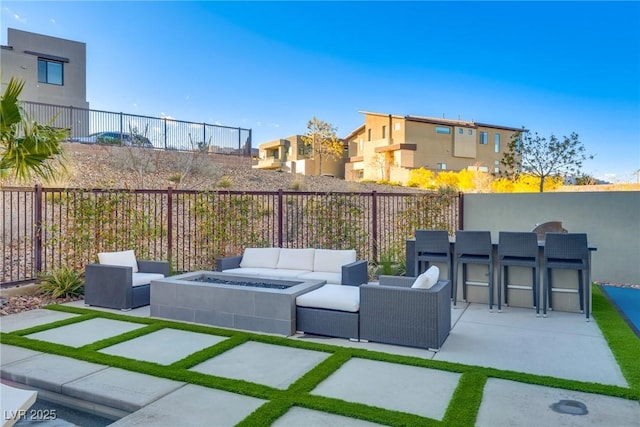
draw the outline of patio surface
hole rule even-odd
[[[628,386],[595,321],[587,322],[581,314],[553,312],[546,318],[536,317],[533,310],[507,307],[500,313],[490,313],[484,304],[460,304],[452,312],[452,332],[439,352],[376,343],[354,342],[342,339],[299,335],[291,339],[499,369],[624,387]],[[2,381],[11,384],[24,384],[42,391],[85,400],[90,408],[121,417],[113,426],[235,425],[266,402],[262,399],[161,378],[0,343],[0,369]],[[493,378],[485,383],[476,426],[601,426],[636,427],[640,425],[640,405],[637,401]],[[442,420],[461,374],[441,370],[352,357],[312,390],[311,394]],[[327,353],[291,347],[247,341],[189,369],[207,375],[240,380],[284,390],[328,357]],[[99,350],[103,353],[168,365],[200,350],[230,338],[166,328]],[[27,337],[74,347],[138,329],[140,325],[133,322],[96,318],[32,334]],[[294,406],[274,422],[276,426],[374,426],[371,422]],[[47,310],[36,310],[0,318],[0,331],[10,332],[69,318],[77,315]],[[553,411],[563,401],[576,401],[587,406],[585,416]],[[123,313],[133,316],[149,317],[149,306]],[[85,308],[81,301],[69,305]]]

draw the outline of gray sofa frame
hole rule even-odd
[[[150,284],[136,286],[132,286],[132,268],[128,267],[100,264],[88,264],[85,268],[85,281],[84,290],[85,304],[100,307],[124,310],[128,310],[150,304]],[[148,273],[159,273],[168,276],[170,272],[170,264],[165,261],[159,261],[137,260],[139,272]]]
[[[351,312],[335,310],[296,306],[296,331],[312,334],[335,337],[346,338],[357,341],[360,339],[360,317],[358,312]]]
[[[368,264],[366,260],[359,260],[352,263],[348,264],[342,266],[342,285],[349,285],[356,286],[368,282]],[[239,268],[243,256],[231,256],[229,257],[219,258],[215,260],[215,271],[223,272],[223,270]],[[291,280],[296,280],[292,278]]]
[[[360,339],[370,341],[431,349],[439,349],[447,338],[451,327],[451,284],[449,280],[440,280],[431,289],[416,289],[410,288],[416,278],[397,276],[380,276],[380,285],[361,285],[360,290]]]

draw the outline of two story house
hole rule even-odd
[[[467,121],[407,115],[405,116],[371,112],[362,112],[365,122],[345,138],[349,148],[349,157],[345,166],[345,179],[350,181],[369,180],[383,180],[400,182],[404,184],[408,181],[410,170],[422,167],[436,171],[458,171],[468,168],[477,168],[482,171],[493,173],[499,172],[500,161],[514,135],[527,130],[520,128]]]
[[[258,162],[253,168],[267,170],[280,170],[294,174],[313,175],[329,175],[338,178],[344,178],[345,164],[348,152],[345,145],[343,157],[336,159],[337,158],[326,157],[322,159],[322,166],[318,157],[313,155],[312,151],[309,146],[305,145],[301,135],[293,135],[283,139],[278,139],[263,143],[259,145]]]

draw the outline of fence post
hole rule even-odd
[[[34,249],[34,267],[36,271],[36,275],[42,271],[42,213],[43,205],[42,201],[43,189],[41,185],[37,184],[35,185],[34,200],[34,232],[35,236]]]
[[[464,193],[460,192],[458,194],[458,230],[464,230]]]
[[[191,147],[199,149],[203,147],[207,147],[208,149],[208,145],[206,142],[206,123],[203,122],[203,138],[202,145],[196,143],[196,147]]]
[[[170,185],[167,190],[167,241],[168,259],[172,265],[173,241],[173,231],[172,227],[173,221],[173,189]]]
[[[372,245],[372,257],[373,261],[377,262],[378,246],[378,218],[377,197],[377,193],[374,189],[372,192],[372,219],[371,223],[372,229],[371,235],[373,240]]]
[[[278,193],[278,247],[282,247],[283,243],[283,190],[279,188]]]

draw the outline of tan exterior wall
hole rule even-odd
[[[596,247],[597,251],[592,253],[592,280],[622,283],[640,283],[640,222],[637,217],[640,210],[640,192],[578,192],[570,193],[475,194],[464,194],[464,230],[491,230],[493,240],[497,240],[499,231],[529,231],[538,223],[557,220],[562,222],[564,228],[571,232],[587,233],[589,244]]]
[[[259,145],[258,164],[254,165],[253,168],[260,169],[281,169],[286,172],[307,175],[320,175],[320,167],[321,165],[323,175],[331,175],[338,178],[345,178],[345,173],[346,151],[341,159],[322,158],[322,165],[317,159],[309,158],[307,154],[303,154],[298,150],[305,145],[300,135],[293,135],[286,138],[269,141]]]
[[[434,171],[445,170],[458,171],[472,167],[478,167],[483,171],[494,173],[508,146],[515,131],[505,128],[485,126],[470,122],[449,120],[427,119],[371,113],[363,113],[365,117],[364,129],[349,136],[349,155],[352,160],[346,167],[346,180],[388,180],[406,183],[412,169],[423,167]],[[381,156],[380,147],[394,145],[394,152]],[[500,134],[499,151],[495,151],[495,134]],[[480,144],[480,132],[486,132],[486,144]],[[398,145],[415,144],[415,149],[408,150]],[[449,133],[440,133],[436,131],[438,127],[449,128]]]
[[[77,42],[13,29],[9,28],[7,42],[12,49],[4,48],[0,50],[0,58],[3,88],[13,76],[24,80],[25,84],[20,99],[24,101],[28,101],[84,108],[89,108],[89,104],[86,99],[86,43]],[[68,59],[68,62],[63,62],[63,85],[48,84],[38,82],[38,53]],[[25,53],[26,50],[37,54]]]

